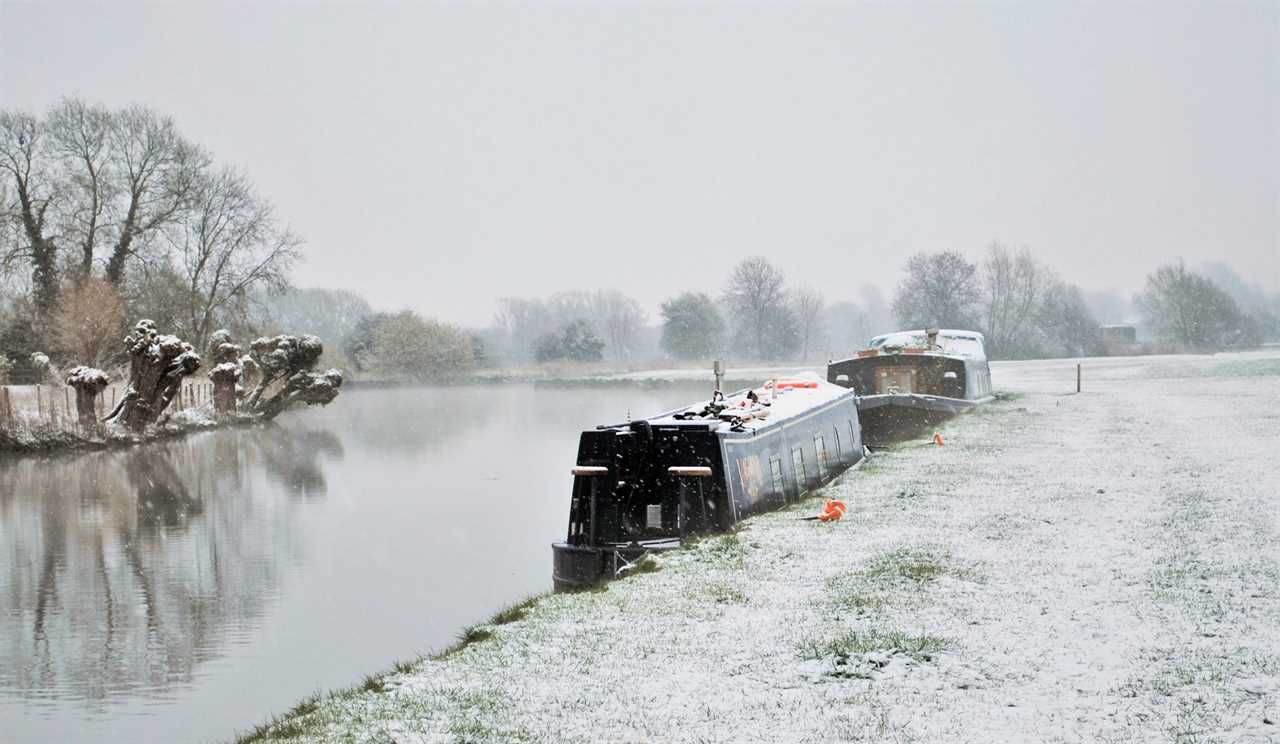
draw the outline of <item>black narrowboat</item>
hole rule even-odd
[[[986,356],[984,335],[974,331],[928,329],[896,332],[875,337],[852,358],[830,362],[827,369],[828,381],[855,391],[864,436],[868,444],[879,444],[914,435],[957,413],[993,399],[990,370]]]
[[[581,434],[573,485],[566,541],[553,543],[553,577],[556,590],[582,589],[618,576],[646,554],[673,548],[688,536],[725,530],[752,514],[785,506],[862,460],[864,451],[854,392],[813,377],[766,382],[760,389],[748,388],[726,396],[716,391],[709,403],[700,403],[625,424],[601,426]]]

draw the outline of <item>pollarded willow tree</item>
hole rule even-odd
[[[81,427],[87,430],[97,427],[96,410],[97,396],[109,385],[110,379],[106,373],[99,369],[81,365],[73,368],[68,372],[65,382],[76,391],[76,402],[78,418]]]
[[[213,334],[215,366],[210,375],[215,387],[215,409],[219,414],[240,413],[247,418],[270,420],[294,405],[326,405],[336,397],[344,379],[340,370],[314,371],[324,350],[318,337],[282,335],[253,341],[249,355],[241,355],[241,348],[231,342],[230,334],[221,330]],[[177,396],[182,380],[200,368],[201,358],[192,345],[172,335],[161,335],[152,321],[143,319],[125,341],[131,360],[129,387],[121,401],[105,420],[117,419],[130,431],[141,432],[156,422]],[[240,383],[247,380],[256,381],[254,389],[246,397]]]
[[[261,379],[242,404],[243,411],[263,420],[271,420],[289,408],[298,404],[313,405],[326,405],[335,399],[343,382],[342,371],[335,369],[319,372],[314,371],[323,353],[323,344],[317,336],[305,335],[300,337],[280,335],[270,338],[259,338],[251,344],[251,358],[260,370]]]
[[[200,356],[191,345],[172,335],[160,334],[153,321],[144,319],[138,322],[133,330],[125,339],[125,346],[130,358],[130,376],[129,385],[116,408],[105,419],[117,420],[126,428],[134,432],[143,432],[150,425],[155,423],[163,411],[167,409],[179,391],[183,378],[194,373],[201,365]]]

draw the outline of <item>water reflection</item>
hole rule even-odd
[[[299,559],[293,499],[261,498],[258,481],[263,475],[305,501],[326,493],[324,463],[343,458],[343,443],[332,431],[275,429],[221,431],[124,451],[45,461],[21,460],[0,463],[0,681],[0,689],[36,699],[58,697],[100,701],[119,693],[156,693],[191,680],[194,670],[251,627],[275,592],[283,566]]]
[[[345,686],[397,659],[449,645],[460,629],[515,599],[550,588],[550,542],[563,533],[571,464],[581,428],[662,410],[702,397],[706,388],[566,390],[511,386],[348,391],[328,408],[284,415],[275,427],[211,432],[130,450],[47,460],[0,461],[0,739],[7,741],[223,741],[313,692]]]

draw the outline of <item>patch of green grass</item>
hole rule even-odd
[[[303,699],[287,712],[272,719],[266,723],[256,727],[248,733],[237,736],[235,744],[256,744],[260,742],[287,740],[294,739],[314,733],[319,726],[315,723],[309,722],[304,719],[319,710],[321,702],[327,697],[334,697],[333,692],[326,696],[318,693]]]
[[[945,575],[979,580],[972,569],[954,564],[945,552],[929,547],[906,547],[874,555],[863,570],[832,575],[826,578],[825,587],[833,605],[839,609],[861,614],[875,611],[900,601],[911,601],[915,595],[901,591],[905,587],[923,587]]]
[[[645,555],[637,562],[633,566],[631,573],[636,574],[653,573],[661,570],[661,564],[651,555]]]
[[[841,575],[827,577],[826,584],[827,591],[835,605],[842,609],[859,613],[877,610],[891,603],[888,596],[882,593],[871,591],[867,581],[859,575]]]
[[[887,469],[883,458],[873,456],[865,459],[862,465],[858,468],[857,472],[864,475],[872,475],[882,473]]]
[[[413,670],[421,660],[420,658],[412,661],[404,660],[398,660],[393,663],[392,670],[396,673],[403,674],[407,674],[413,671]]]
[[[477,720],[451,721],[449,731],[456,741],[462,744],[479,744],[491,742],[520,742],[533,741],[534,737],[527,730],[502,728],[489,725]]]
[[[309,728],[289,714],[287,714],[264,724],[256,727],[247,734],[240,736],[236,739],[236,744],[256,744],[260,742],[296,739],[306,735],[310,732]]]
[[[472,626],[465,629],[459,634],[455,643],[433,656],[436,661],[446,659],[459,652],[472,644],[479,643],[493,638],[494,634],[490,631],[479,626]]]
[[[712,584],[707,587],[707,594],[714,601],[719,604],[745,604],[749,601],[747,595],[743,592],[735,587],[723,582],[718,582]]]
[[[959,574],[963,572],[946,565],[946,556],[931,550],[922,548],[902,548],[878,555],[870,561],[864,575],[873,580],[889,580],[904,579],[919,583],[927,583],[947,574]]]
[[[315,712],[318,708],[321,699],[319,695],[314,695],[300,702],[286,714],[287,717],[292,718],[305,716]]]
[[[712,560],[721,562],[734,567],[742,567],[745,563],[748,550],[737,531],[731,531],[714,539],[710,539],[705,542],[702,548],[703,553]]]
[[[493,615],[489,621],[490,625],[504,625],[522,620],[526,618],[530,609],[535,605],[541,596],[531,596],[521,601],[503,608]]]
[[[807,640],[799,643],[798,652],[802,659],[822,659],[834,656],[842,660],[854,655],[880,651],[898,651],[918,660],[930,660],[935,655],[950,648],[952,642],[942,637],[924,634],[914,635],[899,631],[871,631],[848,631],[836,637],[820,640]]]
[[[385,682],[381,676],[372,674],[365,677],[360,687],[361,690],[367,692],[382,693],[387,690]]]
[[[602,582],[590,585],[556,590],[558,593],[569,594],[594,594],[607,593],[609,588],[607,580]]]

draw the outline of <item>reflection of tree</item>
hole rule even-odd
[[[325,430],[296,430],[274,427],[270,436],[257,437],[254,442],[268,476],[285,486],[292,496],[304,498],[318,498],[327,495],[327,486],[321,459],[341,460],[345,453],[341,440],[332,432]]]
[[[187,484],[179,474],[171,459],[154,450],[134,450],[125,454],[125,471],[134,492],[138,525],[147,529],[171,528],[180,527],[189,517],[201,514],[203,506],[200,501],[193,498]]]
[[[281,492],[324,493],[323,460],[342,456],[342,442],[330,432],[273,428],[224,430],[114,453],[94,453],[72,458],[0,461],[0,563],[0,691],[100,700],[119,692],[143,688],[156,693],[190,680],[196,665],[220,654],[228,641],[256,622],[278,586],[284,562],[298,559],[295,504]]]

